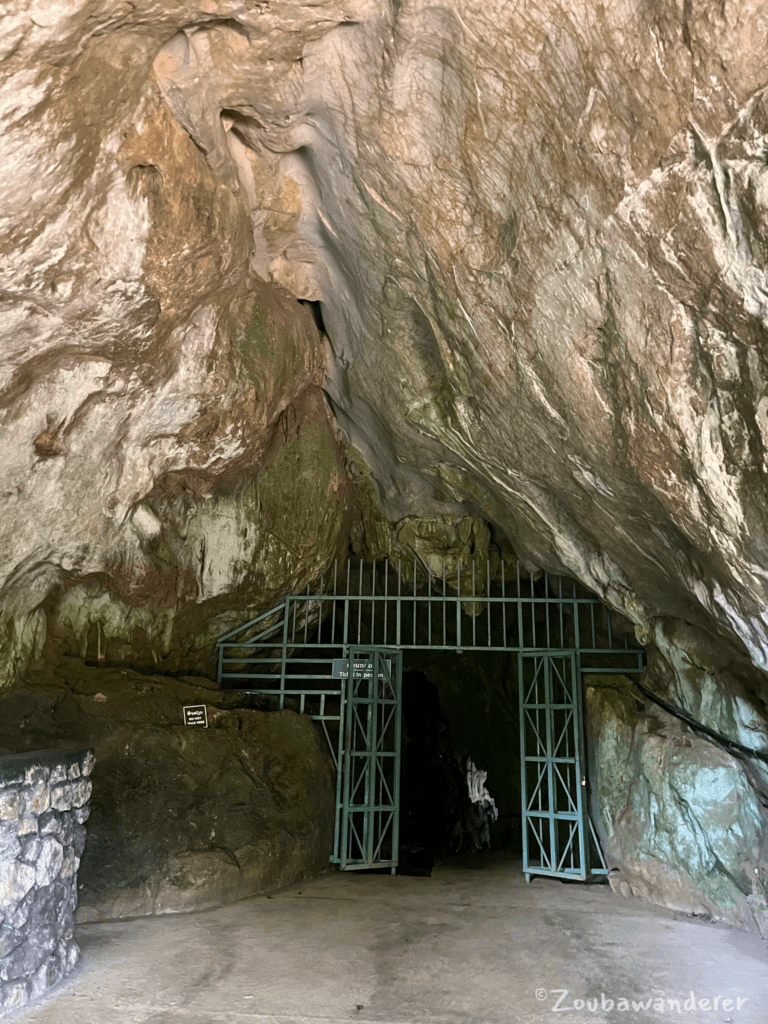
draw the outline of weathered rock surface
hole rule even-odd
[[[3,88],[0,122],[7,143],[0,192],[0,291],[4,364],[0,381],[3,430],[0,580],[4,621],[0,678],[8,681],[51,636],[63,640],[63,651],[110,663],[188,671],[203,669],[212,637],[235,624],[243,614],[306,580],[346,545],[346,479],[320,389],[326,360],[312,315],[281,289],[256,279],[248,265],[252,242],[247,212],[168,110],[148,76],[149,66],[169,28],[159,8],[154,26],[139,15],[134,26],[97,5],[67,3],[48,8],[6,4],[0,19]]]
[[[17,0],[4,8],[2,260],[5,333],[3,509],[6,663],[22,663],[44,638],[43,599],[64,589],[63,632],[81,639],[94,619],[137,660],[188,651],[221,604],[254,603],[257,589],[282,591],[331,554],[333,545],[299,553],[289,542],[306,534],[296,523],[261,575],[243,567],[257,554],[247,521],[225,544],[209,521],[247,516],[243,499],[287,409],[295,407],[334,445],[316,390],[323,368],[313,324],[285,294],[320,303],[330,339],[326,386],[341,424],[365,457],[387,516],[473,512],[499,525],[524,557],[572,572],[640,624],[662,613],[714,625],[741,639],[761,666],[768,665],[765,618],[765,322],[763,46],[768,29],[759,2],[649,8],[620,3],[601,13],[560,4],[331,0],[311,5],[166,0],[119,13],[99,0],[68,0],[51,8]],[[90,586],[96,607],[76,624],[65,594],[73,586]],[[337,515],[326,531],[336,542],[345,480],[339,471],[322,479]],[[159,627],[126,610],[152,602],[166,609]],[[177,628],[173,609],[191,607]]]
[[[0,696],[0,751],[4,753],[72,745],[93,747],[96,757],[87,841],[79,872],[78,921],[173,912],[215,906],[326,871],[333,837],[335,773],[325,741],[308,718],[286,711],[268,713],[243,706],[248,697],[222,692],[192,677],[174,680],[118,670],[97,670],[66,659],[57,670]],[[210,728],[185,727],[182,723],[183,705],[207,704]]]
[[[763,1],[588,5],[551,0],[513,4],[503,0],[268,0],[156,0],[117,8],[104,0],[9,0],[0,15],[0,286],[2,343],[0,485],[0,681],[8,682],[50,643],[94,662],[203,673],[212,638],[308,579],[345,545],[350,527],[348,481],[321,390],[370,475],[361,477],[387,519],[443,523],[432,535],[386,526],[379,541],[424,553],[484,546],[489,538],[460,524],[490,522],[525,562],[576,575],[657,644],[669,671],[653,682],[704,714],[719,714],[734,678],[743,692],[733,730],[764,730],[764,675],[743,691],[742,666],[716,685],[717,642],[695,679],[685,666],[688,637],[670,648],[667,626],[676,619],[730,640],[768,670],[766,487],[768,436],[766,15]],[[325,342],[310,312],[295,300],[319,303]],[[745,769],[760,786],[760,766]]]
[[[760,930],[768,938],[768,912],[765,899],[768,868],[763,837],[768,827],[766,810],[743,765],[711,739],[697,734],[679,719],[647,701],[625,676],[592,676],[586,689],[586,719],[591,752],[596,822],[612,871],[610,880],[617,892],[635,895],[689,914],[703,914],[734,925]]]

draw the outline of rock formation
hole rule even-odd
[[[89,921],[209,908],[311,877],[327,869],[332,843],[335,800],[335,771],[325,739],[308,718],[287,710],[270,713],[258,709],[258,699],[235,693],[224,694],[207,680],[189,677],[170,679],[124,670],[91,668],[65,658],[54,673],[32,674],[26,684],[0,694],[0,751],[66,746],[76,739],[94,749],[93,793],[86,846],[79,873],[78,921]],[[203,704],[208,710],[208,728],[193,728],[183,725],[182,706]]]
[[[766,234],[768,123],[764,58],[768,21],[759,1],[597,5],[497,0],[194,0],[156,0],[119,6],[100,0],[10,0],[0,14],[0,271],[4,445],[0,457],[0,671],[9,684],[36,659],[62,653],[99,663],[170,672],[205,672],[212,638],[311,577],[346,546],[355,515],[399,536],[409,517],[489,523],[524,562],[576,576],[631,621],[658,660],[647,684],[699,719],[730,700],[745,749],[767,750],[764,673],[768,668],[766,489],[768,418]],[[759,763],[748,772],[763,807],[767,799]],[[725,680],[719,663],[738,666]]]

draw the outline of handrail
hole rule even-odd
[[[264,619],[285,609],[287,599],[283,597],[283,600],[276,606],[244,624],[217,639],[216,643],[220,644],[228,641],[233,637],[257,624]],[[279,621],[272,626],[246,641],[243,641],[243,646],[252,644],[267,636],[281,625]]]

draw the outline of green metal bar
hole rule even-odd
[[[460,651],[462,649],[461,634],[461,599],[455,602],[456,622],[456,649]],[[461,562],[457,562],[457,592],[460,599],[461,597]]]
[[[358,629],[357,640],[358,646],[361,642],[362,614],[362,598],[363,564],[361,560],[359,571],[359,584],[358,595],[360,595],[358,602]]]
[[[286,613],[283,632],[280,683],[280,689],[281,693],[280,700],[280,710],[284,709],[284,695],[286,672],[287,650],[287,642],[289,622],[290,597],[286,597],[285,604]],[[294,614],[294,622],[295,620],[295,612]]]
[[[432,648],[432,603],[430,599],[427,606],[428,610],[428,646]],[[428,568],[427,573],[428,595],[431,599],[431,573]]]
[[[401,584],[401,560],[398,559],[397,573],[398,583],[398,598],[396,608],[396,637],[395,642],[397,647],[399,647],[401,643]]]
[[[275,614],[279,613],[285,604],[282,600],[278,605],[256,617],[219,638],[216,643],[228,642],[233,637]],[[244,641],[243,643],[252,643],[253,637],[251,641]],[[276,623],[274,628],[277,628],[278,623]]]
[[[377,564],[374,559],[372,573],[372,597],[373,599],[371,603],[371,625],[369,642],[373,645],[377,643],[375,631],[376,590],[376,570]]]
[[[388,592],[388,588],[389,566],[388,559],[385,559],[384,580],[385,601],[384,606],[384,619],[383,642],[386,645],[388,641],[388,611],[389,607]]]
[[[554,821],[554,790],[553,767],[551,761],[551,753],[553,749],[553,727],[552,712],[549,706],[546,712],[547,774],[550,845],[550,865],[554,867],[558,860],[556,853],[556,843]],[[551,681],[551,660],[546,654],[543,658],[543,664],[545,676],[545,702],[550,706],[552,702]]]
[[[524,646],[524,632],[523,603],[520,599],[521,595],[520,589],[521,585],[520,568],[519,560],[516,564],[517,584],[517,589],[518,599],[517,603],[518,617],[518,649],[522,650]]]
[[[490,646],[491,640],[491,603],[486,601],[487,621],[487,629],[488,643]],[[490,563],[488,559],[486,562],[486,574],[487,578],[486,591],[486,596],[490,598],[491,591],[490,568]],[[502,580],[503,578],[503,561],[502,564]],[[506,640],[506,632],[505,634],[505,642]]]
[[[396,668],[395,685],[395,694],[397,702],[397,708],[395,720],[395,744],[396,756],[394,766],[393,796],[396,806],[393,823],[392,854],[394,862],[392,871],[394,875],[399,858],[399,821],[400,799],[401,764],[402,737],[401,733],[402,721],[402,655],[398,653],[393,664]]]
[[[572,681],[574,704],[573,727],[575,731],[575,783],[577,794],[577,807],[579,818],[579,850],[581,871],[584,878],[589,874],[590,866],[588,862],[588,840],[586,824],[586,809],[584,804],[586,792],[586,781],[582,697],[582,686],[578,650],[571,655],[572,671]]]
[[[446,591],[447,587],[446,582],[446,563],[444,558],[443,561],[443,566],[442,589],[443,595],[442,606],[443,628],[443,644],[447,645],[448,641],[447,634],[447,627],[446,623],[447,615],[447,595]]]
[[[524,670],[524,656],[521,651],[518,655],[518,674],[520,749],[521,783],[522,832],[523,850],[523,864],[526,883],[530,882],[530,874],[527,869],[529,862],[528,839],[528,803],[527,780],[526,741],[525,683]]]
[[[347,577],[346,596],[344,602],[344,611],[343,634],[342,641],[345,646],[348,642],[349,616],[350,600],[349,596],[350,590],[350,582],[351,564],[348,560],[347,565]]]

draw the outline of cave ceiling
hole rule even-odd
[[[491,523],[525,562],[575,576],[646,631],[658,616],[676,616],[742,642],[758,667],[768,667],[766,460],[768,429],[766,226],[768,219],[768,5],[752,0],[596,3],[423,0],[126,2],[9,0],[0,14],[0,268],[3,446],[0,456],[0,578],[10,632],[5,655],[18,661],[40,646],[44,620],[31,618],[51,594],[84,585],[81,604],[107,591],[131,608],[166,587],[166,608],[189,602],[188,630],[306,578],[345,546],[352,499],[342,451],[365,464],[385,517],[475,515]],[[284,470],[263,471],[288,446],[316,490],[296,523],[263,516]]]

